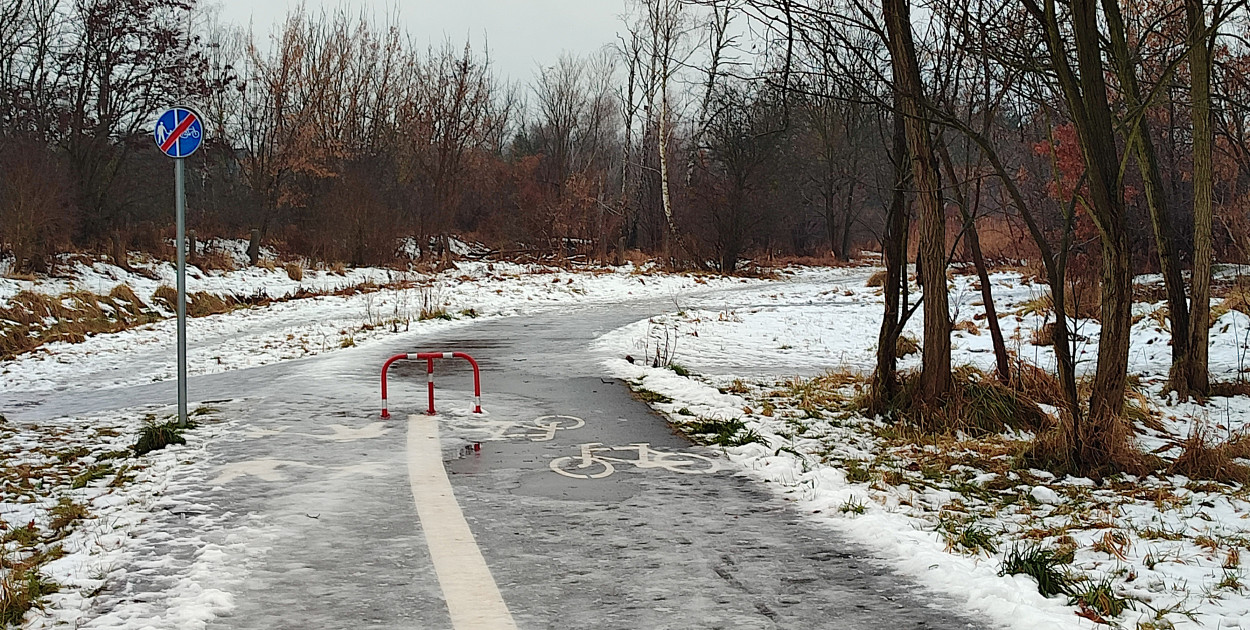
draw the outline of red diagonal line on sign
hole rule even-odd
[[[181,135],[187,131],[191,124],[195,122],[196,118],[193,113],[189,112],[187,116],[182,122],[178,124],[174,131],[168,137],[164,143],[160,147],[163,152],[167,152],[175,143]]]

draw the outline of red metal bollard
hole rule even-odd
[[[435,358],[462,358],[468,361],[472,367],[474,373],[475,401],[474,413],[482,413],[481,408],[480,372],[478,364],[471,356],[460,352],[444,352],[442,353],[429,353],[401,354],[393,356],[384,363],[381,372],[382,418],[390,418],[387,401],[387,372],[391,364],[399,360],[415,359],[416,360],[427,360],[428,400],[428,414],[435,415],[433,368]]]

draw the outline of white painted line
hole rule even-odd
[[[444,467],[438,432],[437,416],[409,415],[408,464],[412,492],[429,551],[450,614],[453,630],[515,630],[516,626],[457,502]]]

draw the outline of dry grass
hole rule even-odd
[[[1224,315],[1234,310],[1250,316],[1250,284],[1240,281],[1229,287],[1221,303],[1212,308],[1210,314],[1210,325],[1214,325],[1217,320]]]
[[[962,320],[954,324],[953,330],[966,332],[977,337],[981,334],[979,327],[971,320]]]
[[[167,285],[162,285],[156,289],[153,295],[153,301],[163,307],[166,311],[173,312],[177,312],[177,307],[178,295],[176,289]]]
[[[58,589],[57,585],[43,577],[39,572],[39,566],[60,553],[60,547],[55,547],[56,552],[37,553],[31,557],[18,562],[4,561],[7,571],[0,580],[0,627],[7,628],[11,626],[15,627],[20,624],[27,611],[40,606],[39,600],[48,594],[55,593]]]
[[[900,358],[920,352],[919,340],[915,337],[907,334],[903,334],[898,337],[896,344],[896,356]]]
[[[917,399],[916,392],[920,381],[918,372],[901,374],[901,385],[895,397],[886,403],[888,413],[929,435],[950,435],[961,433],[971,436],[995,435],[1010,430],[1043,431],[1054,424],[1051,418],[1040,409],[1035,401],[1018,391],[999,382],[993,375],[965,366],[953,370],[952,390],[944,400],[937,404],[924,404]]]
[[[1061,412],[1058,422],[1049,430],[1041,434],[1022,456],[1028,465],[1047,470],[1058,475],[1071,474],[1098,479],[1121,472],[1141,475],[1150,473],[1162,467],[1160,459],[1137,450],[1134,440],[1135,424],[1123,416],[1111,418],[1084,417],[1078,425],[1070,413]]]
[[[1069,318],[1079,318],[1096,320],[1100,318],[1101,295],[1098,283],[1069,283],[1065,288],[1065,312]],[[1054,311],[1054,302],[1052,294],[1048,291],[1039,296],[1022,304],[1015,312],[1019,315],[1035,314],[1044,316]]]
[[[851,388],[862,393],[866,383],[865,376],[847,369],[829,370],[818,376],[808,379],[795,377],[786,381],[782,389],[770,393],[774,396],[783,396],[791,398],[797,408],[811,413],[842,408],[848,401],[847,390]],[[742,390],[746,389],[744,384]]]
[[[283,268],[291,281],[300,282],[303,280],[303,268],[297,263],[292,262],[286,264]]]
[[[94,335],[118,332],[160,320],[161,316],[141,300],[128,286],[119,285],[105,295],[79,291],[53,296],[27,291],[15,295],[0,311],[0,359],[11,359],[55,341],[79,343]],[[236,307],[236,301],[230,297],[223,297],[201,292],[188,296],[188,315],[196,317],[226,312]],[[164,286],[157,288],[152,302],[168,312],[176,312],[177,294],[173,287]]]
[[[1054,339],[1057,326],[1054,322],[1047,322],[1041,327],[1033,330],[1030,337],[1030,341],[1033,345],[1041,347],[1048,347],[1054,345]]]
[[[236,264],[233,256],[227,252],[217,249],[213,249],[202,253],[197,259],[196,263],[199,268],[203,270],[217,270],[227,272],[236,270]]]
[[[868,279],[865,286],[870,287],[883,287],[887,278],[887,272],[883,270],[873,273]]]
[[[1250,382],[1240,381],[1233,382],[1211,382],[1209,393],[1213,396],[1229,397],[1242,396],[1250,396]]]
[[[1036,402],[1058,407],[1063,405],[1063,392],[1061,383],[1055,375],[1037,366],[1017,358],[1013,357],[1011,379],[1011,387],[1026,397]]]
[[[219,296],[205,292],[196,292],[188,296],[187,313],[188,317],[201,317],[228,312],[234,308],[234,302],[232,298]]]
[[[106,295],[98,295],[86,292],[71,292],[55,297],[28,291],[21,292],[9,300],[7,306],[0,309],[0,358],[9,359],[53,341],[80,342],[93,335],[118,331],[153,321],[156,317],[128,287],[120,286]]]
[[[1250,484],[1250,467],[1233,460],[1250,455],[1250,440],[1245,436],[1238,436],[1226,442],[1220,443],[1212,434],[1210,427],[1204,423],[1196,423],[1188,438],[1176,444],[1182,448],[1182,453],[1168,468],[1169,474],[1180,474],[1192,479],[1208,480],[1229,483]]]

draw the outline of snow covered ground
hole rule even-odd
[[[543,266],[464,261],[457,268],[433,276],[375,268],[352,269],[341,275],[327,270],[306,270],[301,281],[292,280],[283,269],[248,268],[231,272],[189,270],[188,292],[203,291],[220,295],[252,295],[260,292],[277,299],[302,290],[332,294],[286,301],[188,320],[188,372],[193,375],[214,373],[315,355],[376,340],[389,332],[434,331],[463,325],[479,317],[511,316],[567,304],[649,298],[664,299],[693,290],[740,285],[742,280],[659,274],[627,266],[608,271],[568,271]],[[176,320],[167,319],[120,333],[94,336],[81,343],[54,342],[12,361],[0,362],[0,391],[50,391],[84,383],[103,388],[174,379]],[[158,287],[173,285],[174,269],[168,263],[153,263],[146,275],[133,273],[105,263],[77,264],[71,277],[35,282],[0,278],[0,303],[25,289],[55,295],[78,289],[106,295],[116,285],[127,284],[149,305]],[[332,295],[361,286],[370,288],[352,295]],[[439,315],[422,320],[422,312]]]
[[[1042,471],[1009,469],[1005,462],[1026,434],[943,443],[940,448],[901,448],[883,436],[884,423],[831,409],[814,417],[798,405],[795,388],[831,368],[870,369],[881,310],[879,290],[863,286],[873,268],[793,270],[783,283],[666,275],[632,268],[575,271],[501,263],[473,262],[434,276],[377,269],[307,270],[297,282],[281,268],[191,273],[188,289],[223,294],[265,294],[277,298],[302,290],[327,294],[190,319],[190,372],[207,374],[320,354],[355,345],[381,343],[393,331],[437,331],[468,324],[476,318],[515,316],[578,303],[652,299],[673,303],[672,313],[618,329],[597,342],[610,370],[672,400],[655,404],[675,420],[743,421],[741,445],[724,447],[728,457],[812,516],[875,548],[921,582],[954,597],[999,626],[1019,628],[1093,627],[1064,596],[1042,597],[1031,577],[999,575],[1005,557],[1025,543],[1072,550],[1071,570],[1097,583],[1107,578],[1114,594],[1133,605],[1113,621],[1125,627],[1250,627],[1245,553],[1250,554],[1250,502],[1242,489],[1178,478],[1120,478],[1103,487],[1083,479],[1055,479]],[[5,532],[33,525],[43,550],[59,545],[65,554],[44,564],[43,575],[61,585],[45,615],[31,614],[31,627],[87,623],[87,627],[196,627],[233,606],[227,593],[247,566],[221,566],[222,549],[240,550],[242,536],[260,536],[212,522],[195,505],[208,468],[198,446],[226,429],[207,414],[188,447],[175,447],[137,459],[117,455],[134,441],[145,413],[168,413],[168,408],[144,408],[102,417],[57,419],[37,425],[0,423],[5,470],[24,472],[4,486],[0,507]],[[72,386],[117,387],[173,378],[174,321],[168,319],[123,332],[50,345],[0,365],[0,392],[39,395]],[[124,282],[148,303],[159,286],[174,284],[171,266],[154,262],[140,275],[99,263],[77,266],[71,277],[39,281],[0,279],[0,304],[24,289],[55,295],[74,289],[103,293]],[[1175,442],[1203,422],[1221,439],[1245,429],[1250,405],[1244,398],[1215,398],[1209,404],[1160,406],[1164,431],[1140,435],[1141,448],[1176,457]],[[1046,289],[1005,272],[992,278],[1008,348],[1027,361],[1049,367],[1054,353],[1031,342],[1044,317],[1030,309]],[[953,339],[955,363],[992,368],[993,356],[972,277],[955,277],[951,312],[964,326]],[[1132,368],[1154,394],[1171,358],[1156,305],[1138,305],[1131,352]],[[1229,381],[1245,370],[1250,318],[1230,310],[1213,327],[1211,359],[1214,377]],[[125,584],[145,580],[175,594],[176,607],[126,597]],[[1079,369],[1089,371],[1097,352],[1097,322],[1080,321]],[[52,524],[65,500],[84,507],[87,515],[58,530]],[[657,352],[695,374],[688,379],[669,369],[645,367]],[[108,472],[75,488],[74,480],[95,467]],[[16,536],[8,536],[3,552],[21,557]],[[171,529],[179,529],[178,548],[167,549]],[[447,317],[420,318],[421,310],[444,311]],[[903,370],[919,365],[914,354],[901,360]],[[920,337],[918,315],[906,333]]]
[[[1066,595],[1043,597],[1032,577],[1001,574],[1007,556],[1026,549],[1054,549],[1074,556],[1058,569],[1080,579],[1072,588],[1091,598],[1106,593],[1110,608],[1129,607],[1107,621],[1128,628],[1250,628],[1250,592],[1245,583],[1250,549],[1250,500],[1244,488],[1196,482],[1180,477],[1117,478],[1101,486],[1088,479],[1056,478],[1043,470],[1013,470],[1009,463],[1029,435],[1007,435],[981,440],[953,438],[925,446],[901,447],[889,438],[888,423],[844,411],[835,404],[815,412],[799,398],[810,378],[830,369],[862,372],[871,369],[881,312],[880,289],[865,288],[863,270],[807,271],[809,281],[736,293],[734,304],[705,304],[693,299],[687,309],[627,326],[603,337],[597,344],[610,371],[657,395],[654,405],[680,426],[727,427],[733,435],[723,451],[748,474],[771,485],[799,509],[873,547],[926,586],[950,595],[999,626],[1024,629],[1094,627],[1098,612],[1072,605]],[[1250,405],[1245,398],[1214,398],[1205,407],[1194,404],[1161,405],[1163,432],[1147,431],[1138,438],[1140,448],[1174,458],[1181,452],[1177,444],[1201,423],[1220,440],[1244,432],[1250,420]],[[1054,352],[1030,343],[1042,316],[1019,310],[1045,293],[1045,288],[1004,272],[993,277],[996,302],[1009,348],[1028,361],[1049,367]],[[973,277],[954,278],[951,309],[955,320],[977,324],[954,334],[953,362],[992,369],[994,360]],[[1137,305],[1130,363],[1156,401],[1170,358],[1166,331],[1149,314],[1161,305]],[[1214,379],[1233,380],[1243,371],[1250,318],[1234,310],[1218,319],[1212,331],[1211,365]],[[1080,368],[1091,371],[1097,351],[1098,323],[1081,320]],[[846,399],[856,395],[855,379],[826,378]],[[649,367],[657,349],[680,369]],[[918,367],[917,355],[901,360],[902,369]],[[919,315],[907,327],[919,338]]]

